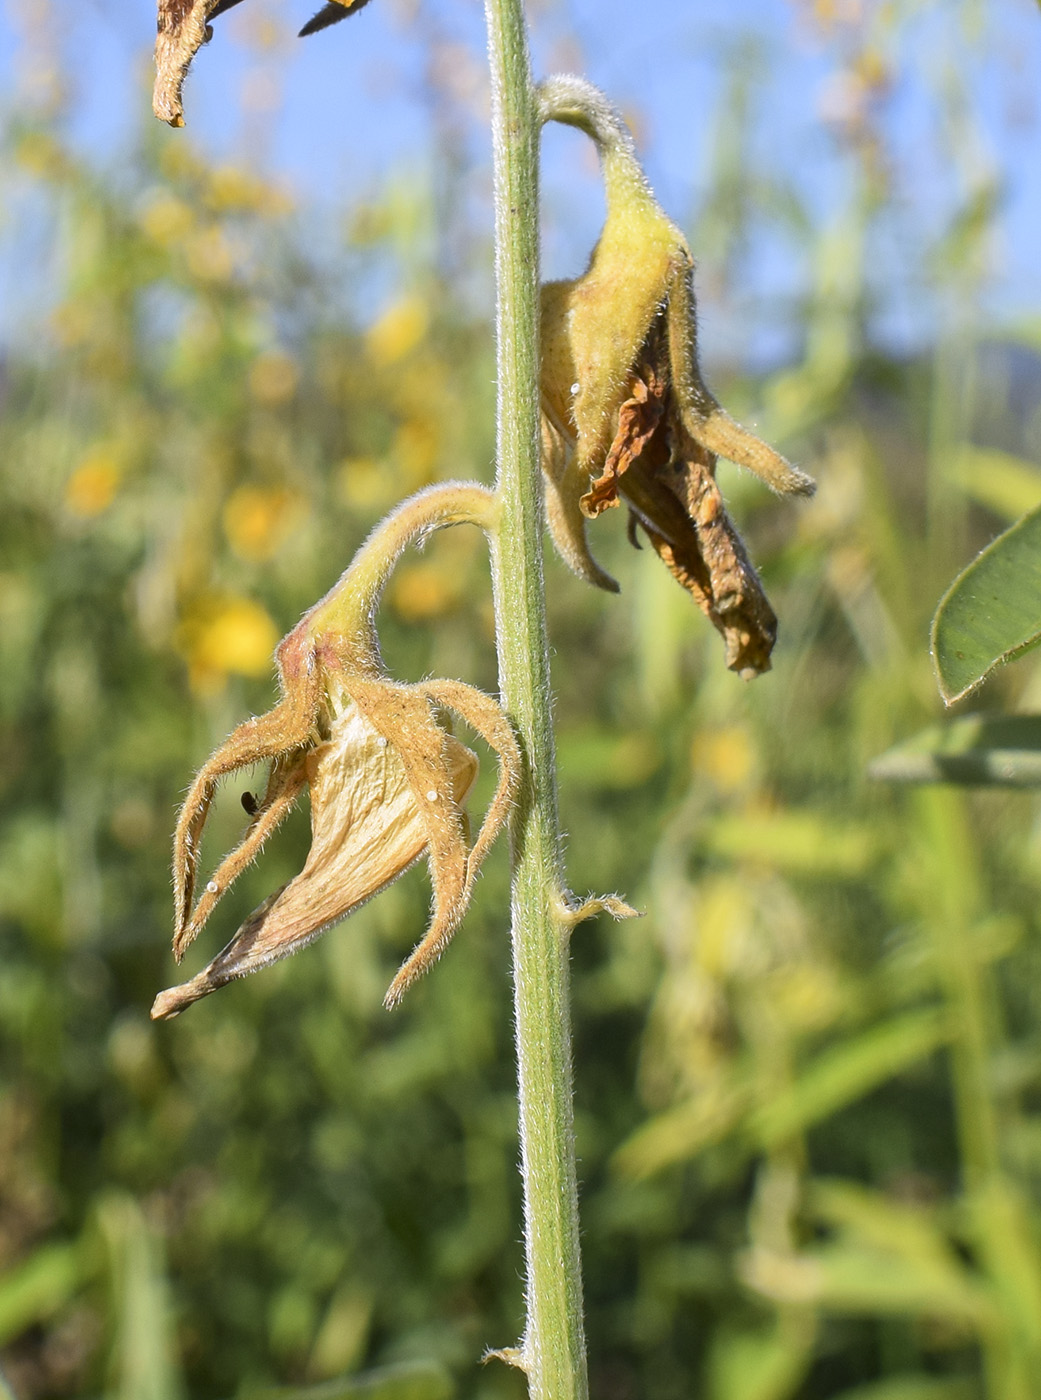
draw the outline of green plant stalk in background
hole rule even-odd
[[[525,779],[513,824],[514,875],[512,909],[520,1131],[525,1210],[527,1328],[518,1354],[508,1357],[526,1371],[532,1398],[562,1400],[587,1395],[573,1123],[568,947],[571,922],[563,899],[542,559],[542,520],[539,451],[538,155],[539,121],[521,0],[486,0],[491,75],[495,192],[498,393],[497,454],[502,513],[492,549],[500,681],[505,706],[516,724],[525,757]]]

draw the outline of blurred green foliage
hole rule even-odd
[[[386,198],[346,210],[337,260],[312,253],[307,214],[249,171],[207,165],[182,134],[149,133],[115,174],[74,157],[55,121],[8,130],[2,177],[12,200],[31,200],[53,270],[33,333],[10,346],[2,368],[0,541],[0,1337],[5,1371],[18,1400],[98,1396],[121,1400],[287,1396],[403,1400],[521,1396],[521,1376],[480,1354],[513,1343],[523,1315],[504,850],[490,864],[473,910],[440,967],[390,1016],[381,991],[424,924],[428,892],[417,870],[301,956],[234,986],[168,1026],[148,1022],[153,993],[170,981],[168,843],[173,813],[193,769],[242,716],[270,705],[272,644],[334,580],[373,521],[406,492],[446,475],[489,478],[494,402],[490,332],[416,233],[433,217],[422,189],[388,181]],[[1025,793],[892,789],[865,776],[870,760],[937,714],[925,638],[934,601],[961,561],[1041,490],[1028,445],[988,409],[1041,362],[1026,342],[1014,359],[959,320],[927,355],[901,360],[869,342],[864,244],[886,193],[876,134],[868,124],[850,134],[851,195],[844,217],[822,229],[780,181],[764,207],[796,235],[818,281],[796,318],[802,357],[758,383],[717,372],[723,397],[820,480],[813,503],[780,503],[724,466],[725,484],[782,621],[775,673],[748,688],[722,669],[718,640],[650,554],[630,551],[617,519],[595,526],[597,554],[624,585],[620,600],[595,594],[548,560],[563,811],[575,889],[619,890],[648,911],[640,922],[582,926],[574,936],[577,1109],[593,1395],[614,1400],[1035,1400],[1041,1367],[1041,943],[1036,803]],[[401,566],[380,621],[390,669],[495,684],[487,572],[476,532],[449,531]],[[740,126],[722,124],[701,222],[727,306],[728,261],[756,207]],[[224,902],[207,951],[303,860],[308,827],[301,813]],[[957,225],[920,253],[964,294],[990,208],[971,188]],[[390,260],[397,292],[375,319],[358,319],[350,286]],[[1028,709],[1040,683],[1030,662],[1002,680],[998,704]],[[230,790],[207,831],[215,859],[244,820]],[[848,71],[869,88],[879,60],[867,44]],[[1016,459],[1014,475],[971,468],[987,452]]]

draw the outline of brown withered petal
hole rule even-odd
[[[581,513],[590,518],[596,518],[605,508],[619,504],[618,492],[622,476],[648,446],[657,431],[665,411],[667,380],[652,364],[644,364],[630,385],[630,397],[620,406],[617,432],[605,459],[603,471],[580,500]]]
[[[225,949],[199,974],[183,985],[163,992],[155,999],[153,1018],[167,1019],[225,984],[297,951],[386,887],[425,853],[429,839],[428,812],[417,802],[404,755],[373,725],[361,706],[352,705],[338,721],[332,738],[307,754],[306,764],[311,796],[312,846],[301,874],[256,909]],[[478,766],[475,754],[442,730],[438,779],[449,787],[437,795],[449,823],[459,824],[460,806],[473,784]],[[458,879],[465,882],[465,853]]]
[[[652,475],[641,461],[628,471],[623,489],[627,502],[661,559],[725,639],[725,664],[746,680],[770,669],[770,657],[776,637],[777,621],[739,535],[730,520],[706,454],[690,442],[690,452],[679,473]]]
[[[436,802],[428,818],[434,900],[432,919],[427,931],[396,974],[383,1000],[389,1008],[397,1004],[408,988],[439,958],[466,910],[477,874],[489,849],[506,824],[519,789],[522,769],[520,751],[511,726],[497,703],[476,688],[451,679],[423,683],[415,688],[430,700],[461,717],[488,744],[499,760],[498,783],[477,837],[465,858],[465,878],[460,889],[454,874],[457,869],[452,841],[441,846],[439,829],[441,808]],[[444,868],[444,854],[448,855],[448,873]]]

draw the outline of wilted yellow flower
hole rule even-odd
[[[624,498],[630,509],[630,533],[641,527],[662,559],[726,639],[727,665],[747,676],[768,669],[777,623],[741,541],[728,516],[714,476],[717,454],[746,466],[778,491],[811,494],[814,482],[727,414],[703,383],[698,362],[692,258],[683,235],[661,210],[640,167],[630,133],[618,113],[595,88],[577,78],[559,78],[543,89],[543,117],[578,126],[593,138],[601,153],[608,217],[586,273],[578,279],[545,285],[542,300],[542,351],[543,465],[547,480],[547,510],[554,542],[569,565],[587,580],[615,592],[617,585],[590,556],[585,523]]]
[[[374,896],[426,852],[434,888],[431,925],[388,989],[386,1001],[391,1006],[443,951],[465,913],[481,862],[508,816],[520,778],[520,754],[509,723],[495,700],[461,681],[439,680],[410,685],[392,682],[382,671],[371,616],[390,567],[408,540],[439,525],[465,520],[485,523],[493,497],[481,487],[452,485],[413,497],[377,531],[330,594],[306,614],[275,651],[283,698],[269,713],[240,725],[199,771],[181,809],[174,841],[175,953],[179,959],[206,922],[220,898],[286,816],[306,784],[311,793],[312,846],[301,874],[256,909],[222,953],[189,982],[159,994],[152,1015],[167,1018],[232,980],[296,951]],[[202,831],[219,779],[262,760],[270,763],[266,790],[260,798],[244,798],[251,819],[241,842],[224,860],[195,901]],[[477,773],[477,757],[438,723],[439,710],[455,712],[481,736],[499,757],[499,782],[476,839],[471,846],[463,804]]]

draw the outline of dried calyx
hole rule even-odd
[[[617,584],[591,557],[585,522],[624,500],[630,511],[630,538],[640,527],[662,559],[725,638],[727,665],[747,677],[769,669],[777,622],[741,540],[729,518],[714,476],[717,455],[745,466],[778,492],[812,495],[815,483],[723,410],[705,384],[699,371],[692,257],[682,233],[661,210],[639,164],[632,138],[620,115],[599,91],[579,78],[558,77],[541,87],[541,118],[579,127],[592,137],[600,152],[608,215],[587,271],[577,279],[546,284],[542,292],[542,441],[549,524],[557,548],[574,571],[596,585],[616,592]]]
[[[435,680],[407,686],[386,677],[379,656],[372,615],[389,572],[405,544],[440,526],[466,521],[490,528],[496,509],[493,495],[477,485],[450,483],[410,498],[376,530],[337,585],[284,639],[275,653],[283,698],[269,713],[240,725],[197,774],[180,812],[174,842],[175,954],[180,960],[225,892],[288,813],[306,785],[310,789],[312,844],[302,872],[253,912],[225,949],[194,978],[157,996],[152,1017],[168,1018],[227,983],[294,952],[355,910],[426,853],[432,878],[433,904],[430,926],[387,990],[389,1006],[440,956],[465,913],[482,860],[507,819],[520,781],[521,757],[511,727],[495,700],[461,681]],[[261,798],[246,797],[250,821],[239,845],[226,856],[196,901],[201,835],[219,780],[260,760],[270,763],[266,788]],[[446,730],[439,718],[445,710],[461,717],[496,753],[500,766],[497,786],[478,834],[471,845],[464,804],[477,773],[478,758]]]

